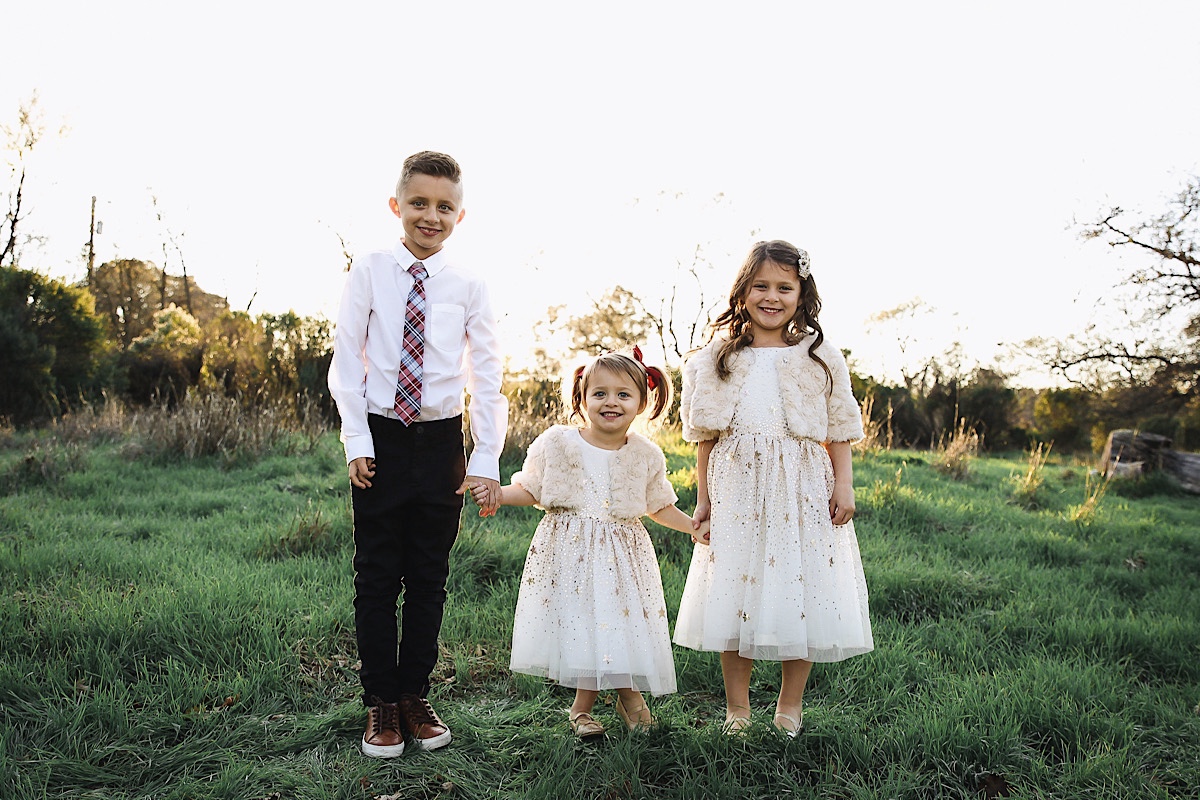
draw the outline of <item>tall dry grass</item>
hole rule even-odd
[[[1045,483],[1045,465],[1050,453],[1052,445],[1038,442],[1028,451],[1025,471],[1019,475],[1014,475],[1012,479],[1012,498],[1015,503],[1028,510],[1035,510],[1041,506],[1039,493]]]
[[[876,454],[894,449],[894,432],[892,424],[894,411],[891,401],[889,399],[886,417],[882,420],[874,419],[874,409],[875,397],[873,393],[867,395],[861,406],[861,410],[864,438],[854,445],[854,449],[865,454]]]
[[[971,463],[978,455],[980,448],[980,435],[973,429],[967,428],[965,419],[960,419],[956,427],[948,436],[943,438],[935,450],[933,466],[939,473],[957,480],[962,480],[970,473]]]
[[[289,398],[269,398],[254,402],[213,392],[205,393],[191,391],[173,408],[164,403],[146,408],[134,416],[132,454],[167,460],[217,457],[229,463],[281,451],[285,453],[311,452],[329,428],[315,402],[305,397]]]

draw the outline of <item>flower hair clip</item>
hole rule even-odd
[[[800,279],[806,279],[811,275],[810,258],[806,250],[798,248],[797,268]]]

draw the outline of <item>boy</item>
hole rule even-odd
[[[464,491],[477,484],[489,487],[488,498],[499,498],[499,458],[507,428],[507,402],[501,391],[502,369],[494,318],[484,282],[448,263],[442,246],[464,214],[460,166],[446,154],[424,151],[407,158],[389,207],[400,220],[404,237],[389,251],[373,251],[355,259],[348,274],[338,314],[328,384],[339,411],[352,494],[355,552],[355,619],[363,699],[369,713],[361,749],[366,756],[389,758],[403,753],[405,739],[428,750],[448,744],[452,734],[425,698],[437,657],[450,549],[457,535]],[[469,468],[464,455],[462,421],[464,388],[470,395],[470,427],[474,445]],[[396,603],[403,592],[399,635]],[[488,503],[481,511],[495,514],[497,503]]]

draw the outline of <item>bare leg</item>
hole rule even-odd
[[[591,714],[599,692],[581,689],[577,689],[575,699],[571,707],[569,712],[572,717],[579,713]]]
[[[753,664],[752,660],[740,656],[737,651],[725,651],[720,655],[726,696],[726,722],[727,726],[734,718],[748,720],[750,716],[749,686]]]
[[[787,716],[794,720],[798,721],[802,719],[803,697],[807,681],[813,665],[811,661],[803,660],[791,660],[781,662],[782,676],[781,687],[777,702],[776,713]],[[787,730],[793,730],[795,724],[784,719],[784,725],[779,726]]]
[[[599,692],[581,689],[577,689],[575,699],[569,711],[568,717],[571,731],[577,737],[584,740],[598,737],[604,735],[604,727],[590,715]]]
[[[648,707],[641,693],[631,688],[622,688],[617,690],[621,707],[626,712],[622,716],[626,721],[649,727],[654,726],[654,720]]]

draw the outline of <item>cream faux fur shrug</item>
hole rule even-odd
[[[574,426],[555,425],[537,437],[528,450],[522,469],[511,477],[511,482],[521,486],[534,496],[539,507],[548,510],[576,510],[582,505],[580,495],[585,479],[582,449],[585,444]],[[632,519],[661,510],[677,502],[677,497],[666,475],[665,458],[660,448],[646,437],[630,432],[625,445],[615,452],[610,471],[610,512],[615,518]]]
[[[828,382],[824,370],[807,353],[813,337],[809,335],[780,358],[779,377],[782,403],[789,432],[794,436],[822,442],[853,442],[864,438],[860,409],[851,391],[849,371],[842,353],[826,341],[815,350],[829,368],[833,379],[832,393],[828,392]],[[755,352],[754,348],[744,348],[729,357],[730,375],[728,380],[721,380],[716,373],[716,354],[724,339],[715,339],[689,357],[684,366],[681,411],[684,440],[695,442],[717,439],[729,427]]]

